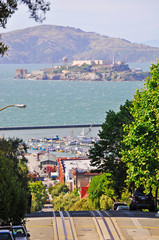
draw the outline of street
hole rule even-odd
[[[69,212],[70,218],[73,224],[74,238],[70,235],[71,229],[69,225],[67,213],[62,211],[63,215],[64,221],[66,225],[66,231],[69,235],[66,237],[64,233],[61,215],[57,212],[53,213],[53,209],[50,204],[46,204],[42,211],[35,213],[28,214],[26,217],[26,225],[27,229],[31,236],[30,240],[46,240],[69,239],[84,240],[90,239],[95,240],[102,239],[99,231],[99,227],[101,228],[104,235],[108,237],[104,239],[119,240],[159,240],[159,218],[154,217],[156,213],[150,212],[131,211],[127,210],[117,211],[112,210],[106,211],[99,211],[102,213],[111,233],[110,238],[108,230],[103,224],[101,217],[96,215],[97,221],[98,219],[99,226],[95,223],[95,217],[91,216],[91,211],[75,211]],[[54,214],[55,214],[57,222],[57,230],[56,226]],[[58,228],[58,239],[56,233]],[[97,211],[92,211],[96,214]]]

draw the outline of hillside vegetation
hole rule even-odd
[[[62,59],[65,55],[70,63],[73,60],[93,59],[110,60],[114,59],[112,58],[114,53],[117,62],[119,60],[127,62],[147,62],[156,61],[159,55],[159,48],[150,47],[145,45],[141,44],[132,43],[126,40],[118,38],[114,38],[106,36],[102,36],[98,34],[91,32],[85,32],[81,30],[70,27],[64,27],[52,25],[40,25],[42,26],[33,27],[14,31],[6,33],[2,35],[3,40],[9,47],[9,51],[7,55],[0,59],[0,63],[51,63],[51,61],[58,63],[62,62]]]

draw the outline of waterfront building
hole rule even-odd
[[[26,74],[27,74],[27,70],[25,69],[16,69],[15,79],[16,78],[20,78],[21,79],[25,78]]]

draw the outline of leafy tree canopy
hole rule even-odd
[[[0,142],[0,223],[7,224],[18,222],[20,222],[24,219],[27,208],[28,186],[28,181],[27,176],[28,170],[26,164],[25,165],[26,160],[24,157],[24,152],[25,146],[21,140],[17,139],[8,139],[10,140],[1,139]]]
[[[115,195],[120,197],[125,184],[124,182],[126,177],[126,164],[123,162],[121,162],[121,155],[120,153],[122,145],[121,140],[122,142],[123,136],[123,123],[127,124],[131,122],[132,120],[132,116],[129,109],[131,105],[131,102],[127,100],[123,106],[120,106],[120,111],[116,113],[112,111],[107,112],[106,119],[104,123],[102,125],[102,129],[98,134],[100,138],[99,142],[94,145],[90,150],[89,157],[90,155],[91,161],[91,165],[95,167],[96,167],[96,171],[101,172],[108,172],[112,174],[113,182],[113,187],[115,191]]]
[[[69,210],[72,210],[73,207],[76,202],[80,200],[80,197],[78,196],[76,196],[72,193],[65,193],[67,194],[61,193],[59,196],[55,197],[54,197],[53,201],[53,205],[54,209],[59,210],[57,209],[67,211]]]
[[[23,171],[22,170],[20,172],[20,168],[24,167],[23,170],[26,166],[25,164],[27,163],[27,159],[25,158],[25,154],[27,150],[27,146],[26,145],[23,141],[24,140],[20,139],[16,138],[17,139],[7,139],[9,140],[4,139],[0,139],[0,155],[4,156],[13,161],[13,170],[14,170],[16,174],[20,179],[20,181],[22,177],[23,178],[22,174],[19,173]],[[21,166],[20,164],[21,162]]]
[[[43,181],[37,181],[33,182],[30,182],[29,184],[29,188],[32,195],[32,203],[31,210],[32,212],[41,210],[43,206],[46,202],[47,196],[48,196],[46,190],[46,189],[43,183],[41,182]]]
[[[140,92],[138,89],[133,99],[131,111],[134,121],[130,124],[125,126],[125,136],[123,142],[125,146],[122,151],[122,158],[123,162],[127,164],[127,174],[127,181],[129,184],[132,183],[137,187],[141,185],[145,185],[145,191],[149,192],[151,189],[155,189],[156,193],[156,200],[157,198],[157,193],[159,185],[159,60],[156,65],[154,64],[151,65],[150,70],[151,77],[147,79],[145,86]]]
[[[90,198],[95,209],[100,209],[100,198],[103,194],[108,196],[112,198],[113,200],[115,194],[114,195],[114,190],[112,186],[113,184],[112,175],[109,173],[103,173],[103,174],[93,177],[90,183],[88,191],[89,196],[88,194],[89,200]]]
[[[5,28],[8,20],[18,9],[19,4],[23,4],[27,6],[30,14],[30,17],[34,19],[38,22],[42,22],[45,18],[46,11],[47,12],[50,8],[50,3],[44,0],[7,0],[4,0],[0,1],[0,27]],[[3,42],[2,42],[0,42],[0,55],[2,55],[2,57],[8,48]]]
[[[53,199],[55,197],[53,196],[58,196],[62,193],[67,194],[65,193],[69,192],[69,189],[67,185],[63,183],[57,183],[53,188],[51,191],[51,195]]]

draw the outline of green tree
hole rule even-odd
[[[50,3],[44,0],[33,0],[35,1],[29,0],[9,0],[5,1],[1,1],[0,4],[0,27],[5,28],[8,20],[18,9],[19,4],[23,4],[27,6],[30,14],[30,17],[35,19],[35,21],[40,22],[41,22],[45,19],[45,15],[46,13],[50,8]],[[2,55],[2,57],[7,50],[9,48],[2,42],[0,42],[0,55]]]
[[[67,185],[63,183],[57,183],[53,188],[51,192],[52,199],[53,198],[56,196],[58,196],[62,193],[64,193],[64,194],[70,191],[69,190],[69,189]]]
[[[114,197],[115,193],[114,195],[113,183],[112,176],[110,173],[103,173],[103,174],[96,176],[93,177],[90,183],[88,190],[88,198],[91,199],[92,203],[94,207],[94,209],[100,209],[100,198],[103,194],[108,196],[114,200],[115,201]]]
[[[8,49],[8,46],[6,45],[4,44],[6,43],[0,42],[0,55],[3,56]],[[0,36],[0,41],[1,39],[1,34]]]
[[[70,193],[69,194],[67,185],[63,184],[59,184],[56,186],[56,190],[57,190],[58,187],[59,191],[54,191],[53,192],[52,197],[53,195],[53,202],[52,200],[54,210],[59,211],[65,211],[72,210],[74,205],[78,200],[79,202],[80,197],[79,196],[78,189],[76,189],[72,192]]]
[[[27,177],[28,170],[26,164],[26,159],[24,158],[25,144],[21,140],[17,139],[8,139],[10,140],[1,139],[0,142],[0,199],[0,223],[6,224],[10,223],[21,222],[24,218],[27,211],[28,182]]]
[[[27,150],[27,147],[23,140],[21,139],[15,138],[17,139],[7,139],[9,140],[4,139],[0,139],[0,155],[5,157],[9,159],[9,160],[13,162],[12,170],[14,174],[18,177],[19,181],[23,184],[24,188],[26,188],[27,190],[28,184],[28,178],[27,180],[28,169],[26,165],[27,161],[29,161],[25,158],[25,154]]]
[[[62,193],[57,196],[54,196],[53,201],[52,200],[53,207],[55,211],[64,211],[65,207],[64,196],[66,194]]]
[[[71,210],[72,206],[78,201],[80,200],[79,194],[78,196],[72,192],[73,193],[69,193],[65,194],[63,199],[64,201],[64,210],[66,211]]]
[[[127,100],[123,106],[120,106],[120,111],[117,113],[111,110],[107,113],[105,122],[102,125],[102,129],[98,134],[100,138],[99,142],[97,143],[90,149],[89,156],[91,159],[91,165],[95,167],[96,167],[96,171],[101,172],[108,172],[112,174],[112,178],[113,180],[112,184],[115,191],[115,195],[119,197],[120,198],[122,191],[123,190],[125,186],[126,172],[126,165],[125,163],[121,161],[121,156],[120,152],[122,144],[121,142],[123,138],[123,124],[129,124],[132,120],[132,116],[129,109],[131,105],[131,102]]]
[[[43,181],[37,181],[35,182],[30,182],[29,184],[29,188],[32,195],[32,199],[31,212],[40,211],[45,203],[46,203],[47,195],[48,197],[46,190],[46,189],[43,183],[41,182]]]
[[[79,200],[79,196],[76,197],[74,194],[70,193],[65,194],[64,192],[61,192],[60,195],[56,196],[54,196],[52,203],[53,203],[53,207],[55,211],[66,211],[71,210],[71,209],[75,202]]]
[[[144,185],[146,193],[151,192],[152,188],[155,192],[155,199],[157,200],[158,191],[159,183],[159,60],[156,65],[154,64],[151,65],[150,70],[151,77],[147,79],[145,86],[140,92],[138,89],[133,99],[131,111],[134,121],[130,124],[125,126],[125,134],[123,142],[125,147],[122,151],[122,158],[123,162],[127,164],[127,181],[130,185],[132,183],[137,187]]]

